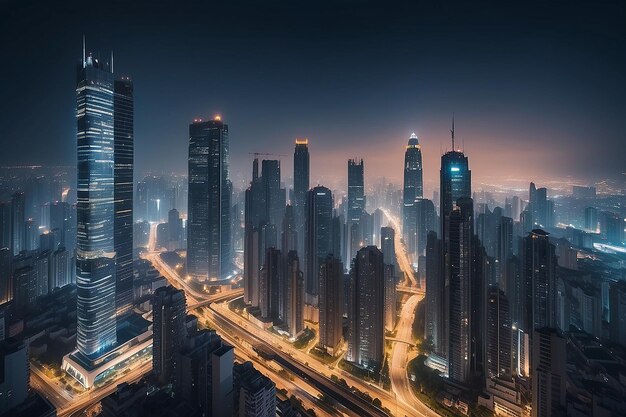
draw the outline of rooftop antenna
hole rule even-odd
[[[113,55],[113,51],[111,51],[111,56],[110,67],[111,73],[114,73],[113,64],[114,59]]]
[[[454,114],[452,117],[451,140],[452,138],[452,150],[454,153],[455,149],[455,131]]]
[[[86,64],[86,45],[85,36],[83,33],[83,41],[82,56],[82,60],[83,68],[85,68]]]

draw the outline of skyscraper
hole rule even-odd
[[[443,239],[446,235],[446,223],[445,218],[449,215],[453,208],[454,204],[459,198],[464,197],[471,198],[471,170],[469,170],[468,159],[463,153],[454,149],[454,125],[452,130],[453,144],[453,150],[444,154],[441,159],[440,182],[441,191],[440,192],[440,215],[441,231],[440,235]]]
[[[294,218],[298,235],[298,244],[296,249],[300,254],[304,253],[304,245],[306,225],[306,212],[305,208],[306,200],[306,194],[310,186],[310,159],[308,147],[308,139],[296,139],[295,143],[293,179],[294,183],[293,188],[293,196],[294,200],[292,204],[294,208]]]
[[[284,281],[283,272],[284,274],[283,261],[280,250],[270,247],[266,249],[264,264],[261,269],[260,280],[260,297],[259,304],[262,318],[274,321],[279,320],[279,296],[281,283]]]
[[[336,354],[343,338],[342,325],[344,298],[343,266],[339,258],[329,255],[324,260],[320,267],[319,313],[319,341],[318,346],[332,355]]]
[[[437,231],[437,216],[433,202],[430,200],[422,198],[418,198],[415,203],[414,215],[416,219],[415,247],[415,251],[418,256],[424,255],[427,242],[427,236],[429,231]]]
[[[384,354],[384,339],[385,335],[384,326],[384,270],[383,253],[374,246],[369,246],[359,250],[354,259],[351,274],[348,319],[349,323],[348,340],[348,350],[347,359],[363,367],[375,369],[381,366]]]
[[[348,222],[353,223],[358,223],[365,209],[366,204],[364,190],[364,164],[362,159],[358,161],[354,159],[349,159],[348,164]]]
[[[289,334],[295,338],[304,330],[304,278],[300,266],[298,256],[296,251],[289,251],[285,263],[284,288],[282,296],[283,300],[283,315]]]
[[[414,208],[415,200],[423,197],[423,186],[422,163],[421,147],[416,134],[412,133],[410,137],[405,151],[404,168],[403,207],[403,238],[407,245],[407,249],[410,254],[414,254],[416,250],[415,244],[416,240],[416,220]]]
[[[25,224],[26,220],[25,209],[25,198],[24,193],[20,192],[12,194],[11,203],[11,242],[13,253],[13,255],[18,255],[22,250],[26,250],[26,228]]]
[[[77,305],[77,345],[79,353],[94,360],[116,344],[116,259],[114,239],[115,189],[114,78],[110,68],[89,55],[78,65],[76,94],[77,100],[77,161],[78,165],[77,198],[77,221],[78,227],[76,257]]]
[[[171,286],[157,288],[152,298],[153,316],[153,340],[152,371],[161,385],[172,384],[175,388],[177,384],[178,362],[178,354],[183,344],[185,334],[186,302],[184,291],[178,290]]]
[[[282,225],[285,209],[286,199],[285,190],[281,188],[281,172],[279,160],[263,160],[261,166],[261,178],[264,195],[265,206],[264,208],[266,212],[265,217],[270,225],[275,225],[279,237],[282,230]]]
[[[133,84],[129,77],[121,77],[114,82],[114,177],[114,208],[115,212],[114,233],[114,247],[116,254],[116,304],[118,316],[128,313],[132,310],[133,300],[133,205],[134,139],[134,93]]]
[[[551,417],[565,415],[567,374],[566,373],[566,340],[558,330],[553,328],[541,328],[533,331],[532,354],[532,417]]]
[[[524,330],[531,335],[533,330],[545,327],[556,327],[556,283],[555,270],[556,264],[555,247],[549,240],[548,233],[540,229],[535,229],[524,238],[523,251],[523,264],[524,292],[525,296],[524,303],[525,313]]]
[[[394,329],[396,322],[396,289],[395,266],[396,262],[395,255],[395,232],[393,228],[389,227],[383,227],[380,229],[381,239],[381,249],[383,254],[384,270],[384,285],[385,299],[384,304],[385,326],[386,330],[391,331]]]
[[[510,379],[513,374],[512,349],[511,343],[512,341],[511,320],[508,300],[504,292],[497,287],[490,287],[487,295],[486,318],[485,324],[486,326],[486,368],[488,378],[505,378]]]
[[[437,237],[436,231],[430,231],[427,236],[426,253],[426,283],[425,306],[425,339],[431,351],[441,357],[445,357],[447,350],[447,344],[443,341],[447,339],[447,334],[444,333],[445,329],[445,281],[441,270],[442,266],[441,255],[442,255],[441,242]]]
[[[317,296],[319,289],[319,267],[326,257],[332,251],[332,221],[333,199],[331,191],[327,188],[322,186],[317,186],[308,191],[306,208],[307,214],[307,230],[305,246],[306,254],[306,273],[305,277],[306,289],[306,293],[313,296]]]
[[[198,120],[189,125],[189,178],[187,254],[187,272],[198,280],[217,280],[225,278],[231,270],[231,248],[230,235],[231,183],[229,177],[229,153],[228,126],[223,123],[220,116],[216,116],[213,120],[205,121]]]
[[[459,383],[469,383],[472,356],[476,353],[472,351],[472,306],[473,262],[473,202],[471,198],[459,198],[454,207],[447,217],[447,222],[445,240],[445,275],[447,282],[447,298],[446,303],[448,319],[448,372],[451,379]]]

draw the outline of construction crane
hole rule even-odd
[[[257,158],[260,156],[270,156],[285,157],[289,155],[281,154],[268,153],[252,152],[247,153],[250,155],[254,155],[255,158]]]

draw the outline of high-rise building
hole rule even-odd
[[[358,161],[354,159],[349,159],[348,164],[348,222],[353,223],[358,223],[360,220],[362,215],[365,210],[366,204],[364,189],[364,164],[362,159]]]
[[[280,305],[279,301],[280,291],[280,287],[284,280],[283,273],[284,273],[283,262],[281,251],[272,247],[266,249],[264,263],[260,275],[260,296],[259,305],[261,312],[261,317],[268,320],[277,321],[279,318],[279,311]]]
[[[441,245],[441,240],[438,240],[436,231],[430,231],[427,236],[426,255],[426,283],[425,306],[425,339],[431,351],[441,357],[445,357],[447,350],[447,334],[445,334],[445,281],[441,270],[442,266],[441,256],[442,252]]]
[[[321,186],[317,186],[308,191],[306,208],[307,216],[307,230],[305,246],[306,254],[306,273],[305,277],[306,293],[313,296],[317,296],[319,288],[319,275],[320,265],[332,249],[332,222],[333,200],[332,193],[328,188]]]
[[[486,317],[485,323],[486,327],[486,369],[487,377],[494,379],[495,378],[509,379],[513,376],[512,348],[511,344],[512,340],[511,322],[508,299],[503,291],[497,287],[490,287],[487,294]]]
[[[548,203],[547,196],[547,188],[536,188],[535,184],[531,181],[529,189],[529,205],[528,210],[531,212],[534,224],[544,228],[553,226],[552,221],[553,217],[552,213],[553,207]]]
[[[456,201],[463,197],[471,198],[471,170],[469,170],[468,159],[462,152],[453,149],[443,155],[441,159],[440,182],[441,191],[440,192],[440,217],[441,231],[440,236],[445,239],[446,233],[445,229],[447,224],[445,218],[449,215],[453,208]]]
[[[13,297],[13,281],[11,273],[12,273],[12,261],[13,255],[11,249],[8,247],[0,248],[0,304],[10,301]]]
[[[278,234],[280,237],[285,209],[286,199],[285,189],[281,189],[281,172],[279,160],[263,160],[261,165],[262,171],[261,178],[264,195],[265,209],[265,217],[268,223],[275,226]]]
[[[384,339],[385,335],[384,324],[384,264],[382,252],[374,246],[369,246],[359,250],[354,258],[351,273],[348,319],[349,324],[348,337],[348,350],[347,359],[363,367],[374,369],[382,365],[384,353]]]
[[[556,326],[556,283],[555,270],[556,264],[555,247],[549,240],[548,233],[540,229],[535,229],[524,238],[523,249],[523,257],[524,303],[525,313],[523,329],[531,335],[534,329]]]
[[[304,245],[306,226],[306,194],[310,186],[310,159],[308,147],[308,139],[296,139],[295,144],[294,157],[293,184],[293,200],[292,204],[294,208],[294,218],[298,235],[298,244],[296,249],[300,254],[304,253]]]
[[[189,127],[189,166],[187,246],[187,272],[198,280],[215,280],[224,279],[232,269],[231,264],[230,216],[231,202],[231,183],[229,177],[229,151],[228,126],[223,123],[219,115],[212,120],[206,121],[194,121]]]
[[[600,214],[600,230],[602,235],[606,240],[610,244],[616,245],[620,245],[624,239],[624,227],[625,229],[624,221],[621,216],[617,214],[612,212],[605,211]]]
[[[235,364],[233,371],[234,377],[234,403],[235,411],[234,415],[240,417],[276,417],[276,388],[274,383],[268,378],[255,369],[251,362],[246,362],[242,364]]]
[[[499,222],[496,227],[497,240],[496,263],[496,275],[497,283],[500,289],[507,291],[507,284],[509,280],[507,276],[507,265],[509,260],[513,255],[513,219],[508,217],[501,217]]]
[[[7,248],[11,249],[11,253],[13,253],[12,250],[12,208],[10,203],[6,202],[2,202],[0,205],[0,248]]]
[[[598,231],[598,210],[594,207],[586,207],[584,213],[584,223],[585,229],[594,232]]]
[[[389,227],[383,227],[380,229],[381,241],[381,249],[383,254],[384,270],[384,285],[385,299],[384,304],[385,314],[385,329],[391,332],[394,328],[396,323],[396,281],[395,266],[396,262],[395,255],[395,232],[393,228]]]
[[[12,274],[13,288],[13,300],[14,310],[17,317],[22,318],[24,317],[34,304],[37,296],[37,271],[32,266],[28,265],[16,269]]]
[[[614,342],[626,347],[626,283],[623,281],[619,281],[610,284],[609,291],[609,310],[610,332],[610,339]]]
[[[415,240],[416,254],[420,256],[424,255],[426,248],[428,231],[437,231],[437,217],[434,204],[431,200],[420,198],[415,201],[415,210],[414,214],[416,218],[416,227]]]
[[[294,338],[298,336],[304,329],[304,280],[303,273],[300,268],[299,258],[296,251],[293,250],[288,252],[285,264],[284,289],[282,293],[284,318],[289,334]]]
[[[417,228],[414,207],[416,199],[423,197],[423,185],[422,162],[421,148],[416,134],[412,133],[410,137],[405,151],[404,168],[403,207],[403,238],[407,245],[407,249],[410,254],[414,254],[417,251],[415,246],[416,240]]]
[[[25,209],[25,198],[24,193],[18,192],[12,195],[11,204],[11,243],[14,255],[18,255],[21,251],[26,250],[26,230],[25,226],[26,220]]]
[[[296,229],[296,225],[294,217],[294,209],[292,205],[287,205],[285,208],[283,222],[282,220],[282,225],[281,248],[284,254],[287,254],[291,251],[297,251],[298,243],[298,239],[299,235]]]
[[[473,229],[473,199],[461,197],[457,200],[453,209],[446,218],[447,224],[445,228],[446,234],[444,238],[445,246],[445,275],[447,283],[446,300],[448,328],[448,371],[450,379],[463,384],[469,382],[472,358],[475,353],[472,337],[473,317],[472,313],[474,300],[472,288],[473,280],[478,278],[473,273],[473,246],[474,242]]]
[[[28,350],[28,343],[10,338],[0,342],[0,414],[14,415],[8,412],[25,401],[28,397],[30,372]]]
[[[552,417],[565,415],[566,385],[567,376],[566,371],[566,341],[558,329],[544,327],[533,331],[532,346],[532,417]]]
[[[72,258],[70,252],[63,247],[62,247],[50,254],[50,278],[49,276],[50,283],[49,287],[51,291],[56,288],[60,288],[66,285],[73,283],[73,269],[70,264]]]
[[[339,258],[332,255],[328,255],[320,266],[319,313],[319,341],[318,346],[332,355],[336,354],[343,340],[342,324],[344,301],[344,290],[343,265]]]
[[[89,55],[78,65],[76,90],[77,104],[77,156],[78,170],[77,193],[77,223],[78,227],[76,256],[77,308],[77,345],[79,353],[91,360],[96,359],[116,344],[116,257],[114,241],[115,193],[114,77],[108,66]]]
[[[153,349],[152,360],[153,364],[152,371],[160,385],[177,386],[178,366],[178,354],[183,344],[185,332],[186,302],[184,291],[178,290],[171,286],[157,288],[152,296],[153,318]]]
[[[116,305],[118,318],[132,311],[133,301],[133,205],[134,139],[134,95],[133,83],[129,77],[122,77],[114,80],[114,93],[113,97],[114,113],[114,218],[114,247],[116,255]]]

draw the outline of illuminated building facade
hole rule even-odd
[[[332,225],[333,197],[331,191],[327,188],[320,185],[309,190],[307,197],[307,230],[305,246],[306,250],[306,274],[305,278],[306,288],[306,293],[312,296],[317,296],[319,289],[319,275],[320,265],[332,250]]]
[[[226,278],[231,270],[231,241],[230,237],[231,183],[229,177],[229,153],[228,126],[222,122],[221,117],[217,116],[212,120],[207,121],[195,120],[189,127],[189,154],[188,165],[189,177],[187,255],[187,273],[199,280],[218,280]]]
[[[416,250],[415,246],[417,229],[415,212],[414,209],[416,198],[423,198],[423,184],[422,161],[421,148],[416,134],[412,133],[410,137],[405,151],[404,170],[403,205],[402,209],[403,221],[403,238],[407,245],[407,249],[410,254],[415,254]]]

